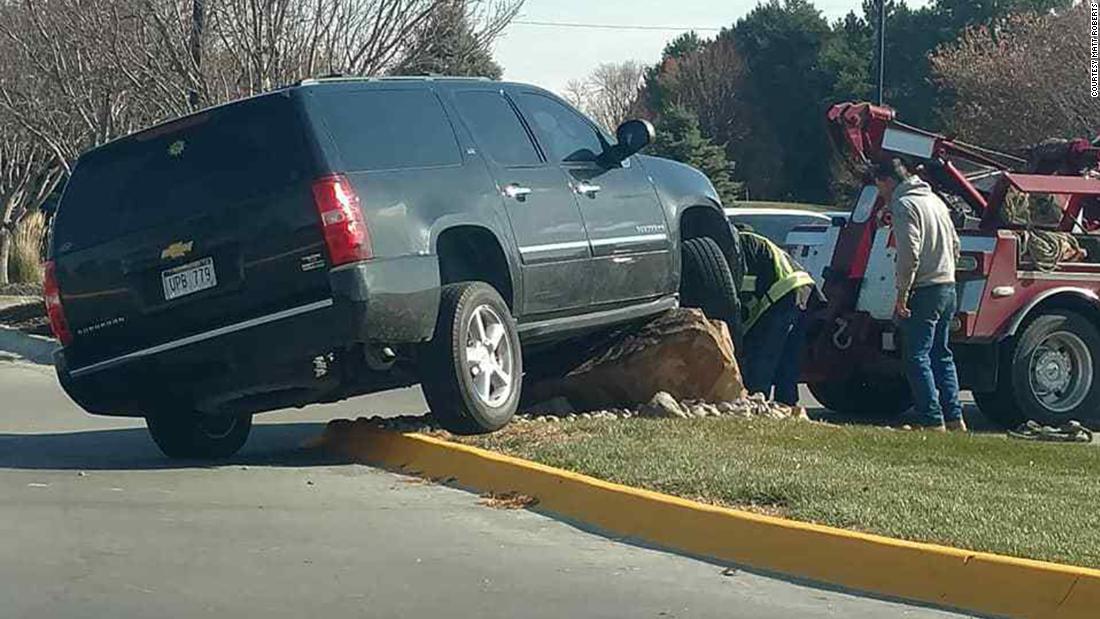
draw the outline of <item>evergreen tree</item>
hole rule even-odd
[[[723,203],[730,205],[741,196],[741,185],[732,179],[730,162],[727,160],[724,148],[713,143],[701,133],[697,117],[684,107],[676,105],[669,108],[662,113],[656,127],[657,137],[647,153],[678,161],[695,167],[704,172],[714,185]]]
[[[779,185],[782,189],[768,197],[776,199],[824,203],[829,197],[830,172],[827,159],[828,143],[823,121],[825,107],[832,84],[832,78],[819,61],[822,49],[832,34],[829,24],[810,0],[772,0],[760,4],[731,29],[723,32],[719,37],[732,39],[747,67],[747,96],[757,111],[759,122],[766,124],[775,143],[752,146],[780,150],[783,166]],[[741,160],[750,161],[757,158],[746,153]]]
[[[486,77],[496,80],[500,79],[503,73],[501,66],[495,62],[486,43],[477,36],[468,14],[465,0],[456,0],[443,3],[416,33],[408,56],[390,72],[396,75],[434,75]]]

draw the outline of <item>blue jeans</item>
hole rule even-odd
[[[912,291],[909,300],[910,317],[900,321],[906,374],[914,399],[915,421],[927,425],[936,425],[948,421],[956,421],[962,418],[958,379],[952,353],[948,345],[951,326],[957,307],[956,288],[954,284],[940,284],[918,288]]]
[[[744,349],[743,380],[749,393],[762,393],[771,397],[773,388],[775,401],[792,406],[798,404],[798,390],[801,356],[806,334],[805,310],[800,309],[795,302],[795,294],[792,292],[779,300],[762,315],[744,337]]]

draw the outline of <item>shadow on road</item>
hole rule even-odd
[[[215,462],[169,460],[160,453],[144,428],[134,428],[41,434],[0,434],[0,469],[61,470],[136,470],[206,468],[227,465],[302,467],[343,463],[339,460],[316,450],[303,448],[303,444],[320,435],[325,423],[291,423],[287,424],[259,424],[254,426],[248,442],[243,450],[232,458]]]

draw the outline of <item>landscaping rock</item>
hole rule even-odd
[[[645,417],[668,418],[666,417],[687,418],[690,413],[671,395],[667,392],[661,391],[654,395],[650,402],[640,408],[638,412],[639,416]]]
[[[735,400],[743,396],[744,388],[728,330],[724,322],[708,320],[701,311],[694,309],[679,309],[665,313],[639,328],[612,340],[604,347],[562,378],[544,381],[530,386],[535,402],[563,396],[578,410],[595,410],[619,407],[631,407],[650,402],[658,392],[666,392],[678,401],[694,399],[710,402]]]
[[[760,417],[776,419],[792,419],[809,420],[806,410],[800,406],[791,407],[767,400],[762,394],[755,394],[750,397],[742,397],[735,400],[715,403],[697,400],[679,401],[666,392],[659,392],[645,405],[640,408],[637,415],[641,417],[660,418],[696,418],[732,416],[745,418]],[[628,418],[631,414],[627,412],[619,418]]]

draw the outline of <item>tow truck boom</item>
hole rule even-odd
[[[1023,172],[1034,174],[1080,175],[1084,169],[1096,167],[1100,161],[1100,136],[1094,143],[1084,139],[1047,141],[1028,149],[1028,159],[972,145],[946,136],[907,125],[897,120],[893,109],[864,102],[847,102],[833,105],[827,113],[831,138],[838,148],[844,149],[855,164],[865,164],[898,155],[921,161],[924,168],[922,175],[939,190],[960,196],[981,216],[989,207],[987,199],[955,162],[966,162],[971,167],[986,171]]]

